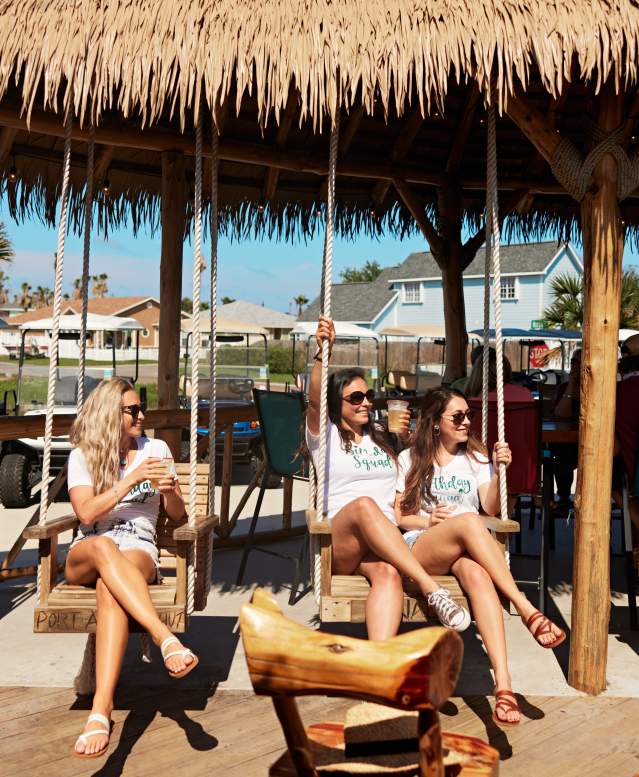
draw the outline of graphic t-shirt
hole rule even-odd
[[[493,468],[487,458],[478,454],[478,461],[461,450],[446,466],[442,467],[435,462],[431,491],[436,502],[445,502],[450,508],[451,515],[456,515],[468,512],[478,513],[480,505],[478,490],[480,486],[490,481],[493,473]],[[398,460],[398,475],[396,489],[400,493],[405,491],[405,480],[411,466],[411,448],[401,451]],[[424,504],[423,510],[428,511],[434,504]]]
[[[150,539],[154,536],[160,502],[160,492],[153,488],[148,480],[134,486],[108,514],[90,526],[79,526],[78,536],[87,536],[104,533],[123,523],[132,523],[136,534]],[[138,447],[134,459],[128,467],[119,470],[119,479],[138,467],[146,458],[173,458],[169,448],[163,440],[140,437],[135,439]],[[76,486],[93,486],[93,482],[87,467],[84,455],[78,447],[70,453],[67,478],[69,491]]]
[[[366,496],[372,498],[391,522],[395,523],[394,505],[397,468],[393,459],[371,439],[369,435],[364,435],[359,443],[352,442],[350,453],[345,450],[336,426],[329,421],[327,431],[326,468],[324,491],[327,496],[327,516],[329,520],[346,505],[357,498]],[[319,445],[319,437],[310,433],[307,426],[306,433],[306,441],[317,472]]]

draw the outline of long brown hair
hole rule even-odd
[[[439,445],[438,425],[451,400],[456,397],[465,399],[464,394],[454,389],[443,387],[430,390],[424,396],[418,417],[416,429],[412,438],[411,455],[411,467],[406,477],[405,488],[401,504],[401,511],[406,514],[418,514],[424,501],[433,502],[434,498],[431,490],[437,449]],[[478,456],[487,456],[486,450],[480,441],[470,434],[468,440],[463,446],[466,454],[479,462]]]
[[[465,395],[468,397],[476,397],[482,395],[483,377],[483,351],[473,364],[466,386]],[[496,353],[494,349],[490,348],[489,353],[488,386],[488,391],[495,391],[497,382],[497,374]],[[503,382],[506,384],[512,383],[512,368],[509,361],[506,356],[503,356]]]
[[[328,399],[328,414],[331,421],[336,427],[345,451],[350,453],[354,437],[354,432],[342,428],[341,422],[342,418],[342,400],[344,389],[357,378],[365,380],[365,373],[359,368],[350,368],[337,371],[329,376],[327,401]],[[369,422],[363,426],[362,432],[369,435],[374,443],[391,457],[394,462],[398,458],[394,447],[391,435],[375,423],[369,415]]]

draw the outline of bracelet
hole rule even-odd
[[[118,503],[119,505],[120,499],[118,496],[116,485],[115,484],[112,486],[112,490],[114,495],[116,499],[116,506]]]

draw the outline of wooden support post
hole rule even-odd
[[[442,266],[443,303],[446,339],[446,363],[443,381],[448,383],[466,374],[466,365],[468,337],[466,330],[465,302],[464,295],[462,269],[460,265],[451,255],[448,262]]]
[[[295,699],[287,696],[273,696],[272,701],[286,739],[288,750],[294,765],[298,777],[320,777],[314,765],[310,744],[299,713]]]
[[[222,485],[219,533],[221,537],[227,537],[230,532],[229,521],[230,499],[232,476],[232,459],[233,437],[233,422],[224,425],[224,449],[223,454]]]
[[[55,535],[48,538],[39,540],[39,562],[41,577],[40,581],[39,602],[42,605],[46,605],[50,592],[56,581],[58,567],[57,562],[57,553],[58,537]]]
[[[291,529],[292,513],[293,477],[284,476],[283,481],[283,514],[282,525],[283,529]]]
[[[442,738],[438,712],[434,709],[419,710],[418,717],[419,773],[420,777],[445,777],[445,772],[442,754]]]
[[[616,393],[616,373],[623,247],[624,241],[617,196],[617,163],[611,155],[605,155],[596,166],[591,187],[581,205],[581,222],[584,250],[584,314],[581,377],[581,406],[579,430],[579,466],[577,479],[570,659],[568,679],[573,688],[596,695],[605,689],[610,601],[610,505]],[[622,120],[623,94],[615,94],[612,78],[602,90],[598,105],[598,124],[607,133],[617,127]]]
[[[162,155],[162,193],[161,212],[162,230],[160,276],[160,306],[158,374],[158,408],[163,409],[177,409],[178,397],[182,280],[182,263],[185,222],[186,196],[184,157],[183,152],[165,151]],[[157,436],[167,442],[176,461],[180,456],[181,429],[166,429]]]

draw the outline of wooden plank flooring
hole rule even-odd
[[[0,777],[79,777],[84,775],[147,777],[176,773],[192,777],[220,775],[227,777],[262,777],[284,749],[283,738],[269,699],[256,697],[251,692],[152,688],[125,688],[119,693],[113,717],[115,728],[107,757],[90,761],[72,758],[69,752],[87,716],[86,706],[68,689],[0,687]],[[598,776],[631,777],[639,772],[639,737],[636,733],[636,722],[639,718],[639,698],[536,697],[520,700],[525,720],[518,728],[503,730],[491,722],[493,700],[482,697],[451,698],[442,711],[443,726],[448,730],[479,736],[501,752],[501,777],[593,777]],[[301,700],[300,706],[305,723],[327,720],[341,720],[352,701],[316,697]]]

